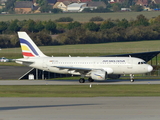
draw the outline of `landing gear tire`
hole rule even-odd
[[[84,78],[80,78],[79,81],[79,83],[84,83],[85,81],[85,79]]]
[[[130,74],[130,78],[131,82],[134,82],[134,75],[132,74]]]
[[[90,76],[88,79],[89,82],[94,82],[94,81]]]

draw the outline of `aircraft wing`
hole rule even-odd
[[[77,67],[65,66],[52,66],[55,67],[62,69],[66,69],[80,71],[90,71],[94,69],[89,68],[85,68]]]
[[[56,68],[62,69],[75,70],[75,72],[78,72],[85,73],[89,72],[93,70],[103,70],[107,72],[108,74],[112,74],[113,73],[113,69],[111,68],[85,68],[79,67],[65,66],[52,66],[54,67],[58,67]]]

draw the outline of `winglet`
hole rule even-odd
[[[46,54],[45,56],[37,46],[28,35],[26,32],[18,32],[18,34],[19,38],[22,51],[23,56],[24,58],[33,57],[46,57]]]

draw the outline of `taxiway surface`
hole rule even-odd
[[[160,84],[160,80],[159,79],[153,80],[147,80],[141,79],[143,80],[138,79],[140,80],[135,80],[135,82],[131,82],[128,80],[112,80],[100,81],[90,82],[86,81],[85,83],[79,83],[79,81],[77,80],[0,80],[0,85],[81,85],[94,84],[92,85],[96,84],[94,85],[100,84],[98,85],[109,84]]]
[[[160,116],[160,107],[159,100],[160,102],[160,97],[102,97],[70,98],[65,97],[65,98],[61,97],[57,98],[51,97],[53,98],[46,98],[40,97],[32,98],[28,97],[26,98],[0,98],[0,120],[54,120],[159,120]]]
[[[36,120],[46,120],[44,119],[51,120],[93,120],[159,120],[160,116],[160,107],[159,100],[160,102],[160,97],[55,97],[19,97],[15,98],[9,97],[0,97],[0,120],[29,120],[27,119]],[[78,80],[0,80],[0,85],[86,85],[92,83],[87,82],[83,84],[79,83]],[[133,83],[127,80],[111,80],[113,81],[98,82],[94,82],[91,84],[160,84],[160,80],[137,80]]]

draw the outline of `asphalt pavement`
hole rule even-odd
[[[7,98],[3,97],[5,98],[0,98],[0,120],[159,120],[160,118],[160,107],[159,100],[160,102],[160,97],[83,97],[70,97],[60,97],[56,98],[52,97],[51,98],[37,97],[15,98]]]
[[[17,80],[24,74],[30,70],[32,68],[25,66],[0,66],[0,80],[9,79],[17,79]]]

